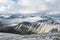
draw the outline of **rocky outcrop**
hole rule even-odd
[[[49,24],[42,22],[44,23],[38,22],[22,22],[17,25],[13,27],[0,27],[0,32],[2,32],[13,33],[25,35],[28,34],[35,34],[48,33],[57,31],[58,33],[58,31],[54,29],[58,29],[59,30],[60,29],[60,25],[58,24],[54,25],[56,24]]]

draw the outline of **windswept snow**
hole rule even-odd
[[[20,35],[16,34],[4,33],[0,33],[0,40],[60,40],[60,36],[59,38],[60,34],[60,33],[50,33],[44,34],[34,35],[36,34],[30,35]],[[58,37],[58,35],[59,35],[59,36]]]

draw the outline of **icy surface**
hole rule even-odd
[[[16,34],[4,33],[0,33],[0,40],[53,40],[53,39],[57,40],[58,38],[60,40],[60,33],[51,33],[45,34],[41,35],[43,34],[37,35],[38,34],[34,35],[36,34],[28,35],[22,35]],[[55,38],[56,38],[57,39],[55,39]]]

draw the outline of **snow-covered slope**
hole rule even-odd
[[[60,33],[51,33],[43,34],[35,35],[37,34],[29,35],[20,35],[16,34],[4,33],[0,33],[0,40],[60,40]],[[59,36],[58,37],[58,35],[59,35]]]
[[[53,24],[41,23],[37,22],[39,23],[35,22],[33,23],[27,22],[23,22],[19,24],[15,27],[14,26],[14,30],[18,31],[19,32],[21,33],[19,34],[32,34],[30,33],[34,34],[47,33],[48,33],[52,30],[55,29],[59,30],[56,32],[60,31],[60,24]]]

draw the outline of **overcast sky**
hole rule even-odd
[[[46,10],[53,11],[56,13],[56,12],[60,13],[59,10],[60,12],[60,0],[0,0],[0,12],[7,13],[33,13]],[[49,13],[52,14],[52,12]]]

